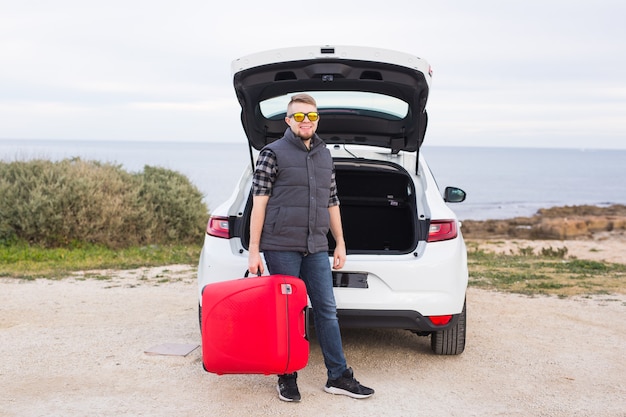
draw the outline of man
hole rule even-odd
[[[329,229],[336,241],[332,269],[341,269],[347,259],[336,187],[333,161],[329,151],[316,133],[319,117],[314,98],[306,94],[297,94],[292,97],[288,105],[285,120],[288,126],[283,137],[261,149],[253,178],[253,207],[251,217],[249,253],[249,273],[262,275],[264,268],[260,253],[262,250],[270,274],[282,274],[300,277],[305,282],[313,310],[315,327],[327,370],[328,379],[324,389],[327,393],[347,395],[354,398],[368,398],[374,393],[373,389],[363,386],[353,377],[352,369],[347,367],[337,318],[332,275],[328,254],[327,233]],[[301,397],[296,382],[298,373],[279,375],[277,388],[281,401],[300,401]]]

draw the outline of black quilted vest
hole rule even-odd
[[[282,138],[266,146],[273,151],[276,156],[278,171],[268,203],[260,245],[261,250],[295,251],[313,253],[328,250],[327,235],[330,221],[328,208],[333,164],[332,158],[324,142],[316,134],[311,140],[311,151],[307,150],[302,141],[288,128]]]

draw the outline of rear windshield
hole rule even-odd
[[[407,116],[409,106],[407,103],[397,98],[376,93],[356,91],[308,91],[304,93],[308,93],[316,99],[319,110],[353,110],[366,111],[401,119]],[[266,118],[271,119],[284,116],[287,106],[292,95],[297,94],[297,92],[269,99],[261,102],[260,107],[262,113]]]

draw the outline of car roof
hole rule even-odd
[[[233,81],[236,94],[241,107],[241,120],[250,144],[257,150],[282,136],[287,126],[284,120],[287,103],[290,95],[306,91],[317,99],[320,116],[317,132],[328,144],[360,144],[387,148],[395,152],[402,150],[415,152],[423,143],[427,120],[426,106],[432,75],[429,64],[423,59],[406,53],[379,48],[348,46],[325,46],[296,47],[265,51],[239,58],[232,63]],[[405,105],[404,111],[396,112],[379,107],[380,102],[390,103],[394,101]],[[343,101],[337,97],[352,97]],[[266,104],[274,102],[273,107]],[[276,103],[282,103],[278,108]]]

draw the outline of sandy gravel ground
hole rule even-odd
[[[299,385],[304,400],[298,404],[281,402],[277,397],[274,376],[250,375],[217,376],[203,371],[199,347],[186,356],[146,355],[145,350],[164,343],[201,345],[197,319],[195,274],[189,266],[107,272],[109,279],[68,278],[60,281],[40,280],[30,281],[0,280],[0,416],[375,416],[626,416],[626,294],[564,299],[522,296],[471,289],[468,293],[468,331],[466,351],[460,356],[439,357],[430,353],[429,339],[397,330],[343,330],[346,355],[358,379],[378,392],[368,400],[356,400],[324,393],[325,370],[316,340],[312,343],[309,365],[300,372]],[[608,241],[601,247],[605,255],[615,250]],[[579,256],[599,253],[582,247]],[[576,254],[573,241],[569,254]]]

